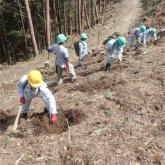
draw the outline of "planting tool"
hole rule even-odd
[[[13,130],[15,133],[17,130],[17,128],[19,119],[21,112],[22,108],[22,104],[19,108],[19,110],[18,110],[16,118],[14,123]]]

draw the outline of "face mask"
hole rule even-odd
[[[32,87],[30,84],[30,87],[32,91],[36,91],[38,89],[36,87]]]

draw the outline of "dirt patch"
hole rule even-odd
[[[61,109],[58,113],[57,118],[58,116],[58,120],[56,124],[50,124],[50,122],[47,114],[43,113],[34,113],[26,119],[22,118],[20,118],[18,129],[19,132],[18,137],[27,137],[44,135],[49,134],[60,134],[63,132],[67,131],[70,126],[78,124],[85,118],[85,115],[81,112],[83,111],[73,110],[64,111],[64,113]],[[0,130],[5,133],[8,133],[9,129],[8,128],[12,129],[11,127],[14,122],[15,118],[15,116],[10,116],[10,115],[5,113],[1,113],[0,116]]]
[[[9,127],[7,126],[10,126],[13,122],[14,124],[15,116],[11,116],[6,112],[1,111],[0,114],[0,131],[3,132]]]
[[[99,78],[99,81],[98,79],[96,80],[92,80],[91,78],[87,77],[86,78],[86,83],[81,84],[74,87],[75,88],[70,89],[70,91],[75,91],[75,90],[83,92],[89,92],[94,91],[92,90],[99,91],[105,89],[111,89],[111,91],[113,91],[115,87],[119,85],[120,84],[124,84],[125,82],[124,80],[120,79],[115,79],[114,77],[110,78],[105,76],[103,76]]]
[[[88,165],[90,161],[87,156],[88,155],[84,155],[83,152],[85,152],[80,149],[81,148],[71,146],[67,145],[69,146],[65,146],[62,150],[61,148],[61,152],[60,150],[59,153],[61,161],[62,164],[79,165]]]
[[[68,125],[69,127],[73,125],[80,124],[80,122],[84,119],[84,115],[81,111],[73,110],[64,111],[60,110],[57,115],[58,119],[57,123],[53,125],[54,124],[50,124],[49,120],[47,115],[40,115],[36,114],[32,116],[32,122],[28,124],[32,125],[30,126],[28,126],[27,129],[32,126],[33,127],[33,131],[32,131],[34,136],[37,136],[47,134],[59,134],[68,130]]]

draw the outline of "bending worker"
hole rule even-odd
[[[145,46],[146,46],[146,26],[141,26],[136,28],[135,28],[132,33],[128,40],[128,47],[130,48],[136,46],[137,46],[138,42],[139,43]]]
[[[105,51],[106,61],[107,59],[106,63],[105,70],[110,70],[111,68],[112,63],[114,59],[120,59],[118,60],[122,61],[122,55],[126,42],[126,38],[122,36],[119,37],[115,39],[111,39],[106,43],[105,47]]]
[[[43,100],[45,104],[45,111],[47,111],[50,117],[50,121],[52,124],[56,123],[57,119],[56,113],[57,115],[56,103],[55,99],[53,95],[49,89],[47,88],[47,84],[44,82],[41,73],[37,70],[32,70],[27,74],[29,75],[24,75],[19,81],[17,85],[17,90],[20,97],[20,103],[22,103],[22,116],[26,118],[27,118],[30,104],[33,98],[37,97],[41,97]]]
[[[147,32],[146,39],[147,41],[152,40],[156,41],[157,39],[157,29],[150,27],[152,28],[147,29],[146,34]]]

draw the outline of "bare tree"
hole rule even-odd
[[[61,14],[60,5],[60,0],[57,0],[57,6],[56,4],[57,10],[57,18],[59,30],[59,33],[62,33],[62,29],[61,26],[62,28],[61,21],[61,16],[60,18]]]
[[[72,34],[72,22],[71,24],[72,19],[71,15],[72,5],[72,1],[70,1],[72,0],[68,1],[68,33],[71,34]]]
[[[50,43],[57,34],[61,33],[70,34],[75,33],[77,34],[82,32],[86,28],[94,27],[97,22],[102,18],[101,15],[104,14],[110,3],[115,1],[113,0],[51,0],[42,0],[38,1],[32,0],[15,0],[13,1],[9,0],[5,0],[1,7],[3,14],[3,18],[0,19],[1,48],[0,52],[1,56],[1,61],[10,63],[10,60],[14,60],[25,59],[29,58],[28,51],[30,45],[32,46],[35,57],[39,53],[38,49],[42,49],[46,47],[49,47]],[[31,36],[30,39],[26,33],[29,29]],[[27,13],[26,15],[24,12],[24,7]],[[22,5],[23,2],[26,5]],[[13,19],[11,22],[11,18]],[[27,20],[23,19],[27,18]],[[2,29],[2,25],[4,26]],[[12,10],[9,9],[12,8]]]
[[[50,19],[49,6],[49,0],[46,0],[46,29],[47,43],[47,47],[51,46],[50,45]]]
[[[84,0],[84,7],[85,15],[87,26],[89,29],[91,26],[89,20],[88,13],[87,9],[86,0]]]
[[[0,12],[1,21],[2,27],[2,33],[3,47],[5,54],[5,61],[9,64],[11,64],[11,57],[9,51],[7,42],[5,28],[3,15],[1,10]]]
[[[77,6],[78,3],[77,0],[75,0],[75,30],[77,34],[78,30],[78,24],[77,26],[78,18],[77,19],[78,16],[78,12],[77,8],[78,4]],[[79,1],[80,0],[78,0],[78,1]]]
[[[25,5],[28,19],[29,26],[31,34],[33,46],[35,56],[37,56],[39,54],[38,47],[36,41],[34,30],[32,21],[31,14],[29,6],[29,4],[28,0],[24,0]]]
[[[55,34],[58,34],[59,32],[58,24],[57,15],[57,10],[55,9],[57,9],[55,0],[53,2],[53,4],[54,18],[54,29],[53,29]]]
[[[81,0],[81,29],[83,32],[84,28],[83,23],[85,15],[84,17],[84,0]]]
[[[95,7],[96,19],[97,23],[98,22],[100,18],[99,17],[98,9],[97,4],[97,0],[95,0]]]
[[[24,25],[24,21],[23,17],[24,19],[23,12],[21,6],[21,4],[19,0],[18,0],[18,4],[20,12],[21,21],[24,34],[25,50],[25,55],[24,56],[26,60],[28,58],[28,54],[27,51],[28,47],[27,42],[25,29]]]
[[[67,2],[63,3],[63,10],[64,22],[64,33],[66,34],[67,29],[66,31],[67,27],[66,22],[66,3]]]
[[[78,10],[77,9],[78,13],[77,12],[78,15],[78,32],[81,33],[81,0],[78,0],[77,8]]]

